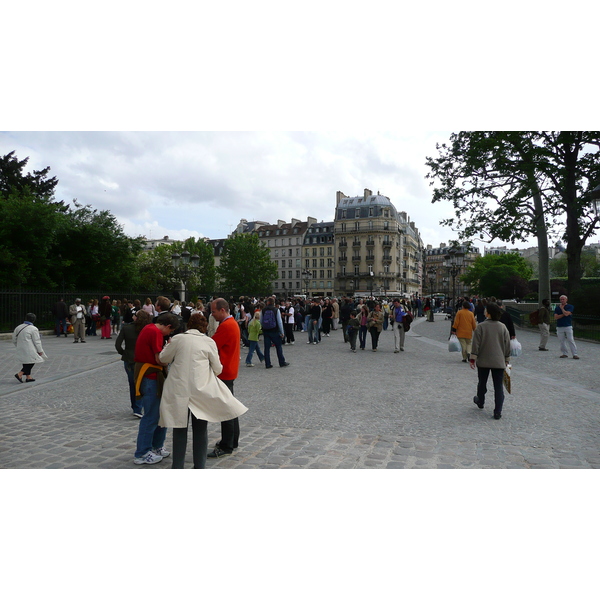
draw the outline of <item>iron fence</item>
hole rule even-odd
[[[592,315],[580,315],[574,314],[572,318],[574,337],[578,339],[590,341],[600,342],[600,317]],[[515,325],[522,328],[538,330],[538,326],[531,323],[529,315],[535,310],[537,310],[537,305],[530,305],[528,312],[511,307],[507,307],[507,311],[511,316]],[[556,321],[551,317],[550,322],[550,332],[556,333]]]
[[[171,295],[161,290],[148,291],[118,290],[90,290],[70,291],[63,294],[59,291],[55,291],[28,289],[0,289],[0,333],[12,332],[17,325],[23,322],[26,314],[30,312],[36,314],[36,326],[40,329],[48,329],[53,330],[55,326],[55,319],[52,313],[52,309],[58,300],[62,297],[68,306],[74,303],[75,298],[81,298],[83,304],[87,304],[90,299],[100,299],[107,294],[112,299],[125,299],[132,300],[139,299],[142,304],[148,296],[154,301],[158,295],[164,295],[171,298]]]

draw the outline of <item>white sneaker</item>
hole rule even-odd
[[[156,454],[149,450],[145,455],[139,458],[134,458],[134,464],[140,465],[145,464],[154,464],[159,462],[164,458]]]
[[[144,416],[140,413],[133,413],[134,416],[141,419]]]
[[[254,367],[254,364],[250,363],[246,363],[246,367]]]
[[[164,458],[168,457],[171,454],[164,446],[153,450],[153,453]]]

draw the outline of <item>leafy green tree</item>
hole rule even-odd
[[[537,236],[539,255],[540,298],[550,297],[550,288],[548,266],[548,230],[556,232],[564,219],[566,223],[564,238],[567,244],[569,287],[572,291],[580,285],[581,273],[581,251],[585,242],[597,227],[599,219],[593,215],[589,192],[600,179],[600,132],[461,132],[451,135],[449,144],[436,145],[440,156],[436,158],[427,157],[426,163],[430,170],[427,176],[435,187],[432,202],[445,200],[453,203],[455,216],[440,223],[456,228],[466,238],[477,236],[482,240],[522,241],[533,235]]]
[[[506,254],[502,255],[489,255],[477,257],[474,262],[460,278],[468,286],[473,293],[487,297],[491,296],[504,297],[516,295],[523,297],[527,292],[527,282],[532,274],[532,270],[525,259],[517,254]],[[519,286],[520,294],[516,294],[516,286]],[[521,289],[524,281],[525,289]],[[510,290],[508,294],[506,292],[508,288]]]
[[[187,281],[188,298],[192,293],[202,296],[211,296],[215,288],[215,278],[216,274],[214,262],[214,255],[212,247],[202,239],[197,240],[192,237],[182,242],[175,242],[170,245],[166,244],[160,245],[150,251],[141,253],[137,258],[136,265],[141,286],[146,289],[158,289],[167,291],[174,296],[176,290],[181,286],[181,279],[177,271],[172,264],[172,255],[176,253],[180,255],[186,250],[192,255],[196,254],[200,257],[198,270],[192,272]]]
[[[14,150],[7,155],[0,157],[0,198],[5,199],[12,195],[18,195],[23,192],[27,191],[36,199],[50,201],[53,197],[55,188],[58,183],[57,177],[47,178],[51,167],[47,167],[40,171],[24,174],[23,171],[29,161],[28,157],[20,161],[16,158]]]
[[[75,210],[71,209],[63,216],[62,225],[57,233],[54,251],[55,269],[65,283],[66,287],[83,289],[101,286],[108,288],[133,287],[137,284],[137,271],[135,267],[135,259],[142,247],[142,238],[132,238],[124,234],[122,227],[108,210],[98,211],[88,205],[84,206],[74,201]]]
[[[277,266],[271,261],[269,249],[263,245],[256,234],[234,234],[224,242],[220,265],[217,270],[222,282],[222,289],[235,295],[256,295],[263,296],[272,293],[272,283],[278,273]]]

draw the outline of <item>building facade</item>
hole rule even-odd
[[[303,293],[303,279],[302,272],[303,268],[302,253],[305,235],[308,227],[316,223],[316,219],[309,217],[304,222],[293,218],[289,224],[280,220],[274,225],[261,225],[256,228],[256,232],[265,246],[269,248],[271,260],[278,266],[278,278],[273,281],[273,292],[279,296],[299,295]]]
[[[336,272],[335,295],[351,294],[384,295],[408,295],[420,293],[420,266],[422,243],[414,224],[409,222],[408,217],[400,215],[388,197],[365,189],[362,196],[349,197],[339,191],[337,192],[334,225],[335,231]]]
[[[308,227],[304,238],[302,263],[303,293],[309,296],[332,296],[335,288],[335,258],[334,231],[335,223],[329,222],[311,223]]]
[[[454,247],[449,244],[442,243],[437,249],[428,244],[425,250],[424,276],[425,282],[425,295],[429,296],[433,294],[443,294],[448,298],[466,296],[470,291],[460,280],[460,276],[464,274],[467,269],[471,267],[480,254],[478,248],[467,244],[455,247],[463,253],[458,270],[453,277],[451,269],[447,265],[447,256]]]

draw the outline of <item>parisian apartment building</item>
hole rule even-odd
[[[341,191],[336,192],[334,220],[325,222],[308,216],[305,221],[294,218],[289,222],[278,220],[276,224],[242,219],[236,228],[234,233],[255,233],[269,250],[271,259],[277,265],[278,275],[273,282],[273,292],[280,296],[294,296],[387,295],[421,295],[423,291],[424,246],[417,228],[406,212],[399,212],[387,196],[365,189],[361,196],[347,196]],[[220,265],[220,257],[225,239],[215,239],[208,242],[213,246],[216,266]]]

